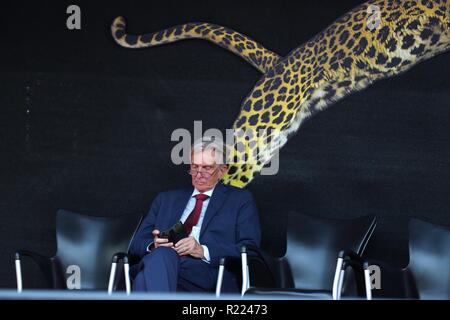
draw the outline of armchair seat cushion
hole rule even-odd
[[[270,288],[250,288],[246,291],[245,295],[267,295],[272,297],[276,296],[283,297],[287,297],[285,298],[291,297],[295,299],[320,300],[332,300],[332,292],[327,290],[312,290],[292,289]]]

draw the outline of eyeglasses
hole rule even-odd
[[[203,178],[209,178],[216,172],[219,167],[216,167],[212,172],[205,171],[193,170],[193,169],[186,171],[192,176],[196,176],[199,172]]]

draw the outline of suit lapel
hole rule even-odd
[[[191,196],[193,192],[193,188],[187,188],[183,190],[182,190],[176,198],[174,202],[173,208],[171,216],[171,220],[170,225],[173,225],[179,221],[180,221],[182,215]]]
[[[223,184],[219,183],[218,183],[213,193],[207,208],[204,219],[202,225],[200,234],[200,238],[203,235],[213,217],[214,217],[222,206],[223,203],[226,198],[227,189]]]

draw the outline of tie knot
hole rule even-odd
[[[209,198],[209,196],[204,194],[198,194],[193,197],[195,197],[197,201],[202,201],[202,202]]]

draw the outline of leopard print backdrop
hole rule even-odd
[[[375,81],[400,74],[422,61],[449,50],[450,46],[450,0],[370,0],[346,13],[321,32],[283,57],[267,49],[247,36],[225,27],[209,23],[188,23],[152,33],[139,35],[127,35],[124,17],[117,17],[111,26],[112,36],[119,45],[128,48],[146,48],[186,39],[202,39],[210,41],[238,55],[264,74],[242,102],[240,113],[234,123],[235,137],[229,157],[230,167],[223,179],[224,183],[242,187],[250,182],[299,128],[303,121],[353,92],[366,88]],[[379,20],[377,25],[371,21],[371,8],[378,8]]]

